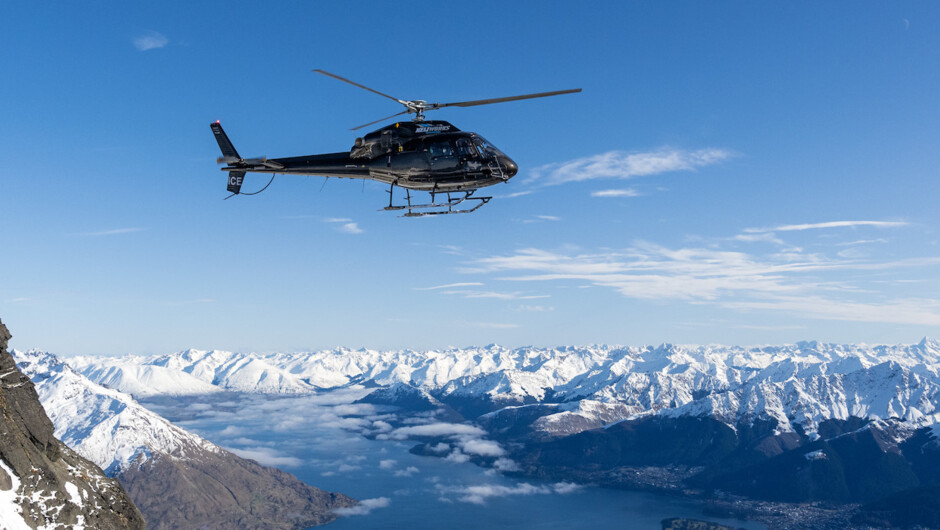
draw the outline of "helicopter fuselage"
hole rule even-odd
[[[356,130],[406,114],[414,114],[413,121],[393,123],[357,139],[349,153],[333,153],[273,159],[261,158],[247,159],[240,157],[218,121],[210,125],[223,155],[218,161],[227,165],[221,170],[228,172],[227,190],[234,196],[240,194],[244,177],[248,172],[305,175],[372,180],[389,184],[389,205],[382,210],[406,210],[404,216],[409,217],[473,212],[489,202],[493,197],[474,196],[475,190],[510,180],[518,171],[518,166],[504,153],[475,133],[462,131],[446,121],[429,121],[424,118],[425,112],[450,107],[470,107],[582,92],[580,88],[467,101],[437,102],[400,99],[324,70],[316,68],[315,72],[368,91],[403,105],[405,110],[352,129]],[[429,204],[414,204],[409,190],[428,191],[432,197]],[[393,199],[395,186],[405,189],[405,205],[395,205]],[[254,195],[266,189],[267,185],[262,190],[244,195]]]
[[[397,122],[357,139],[350,152],[332,153],[269,159],[223,159],[227,164],[221,171],[242,175],[246,172],[305,175],[373,180],[407,189],[441,193],[473,190],[508,181],[518,172],[518,166],[508,156],[477,134],[460,130],[446,121]]]

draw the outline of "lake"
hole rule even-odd
[[[141,403],[175,423],[244,457],[289,471],[308,484],[330,491],[341,492],[362,501],[362,505],[329,525],[332,529],[357,528],[567,528],[606,527],[659,529],[662,518],[685,517],[712,521],[735,527],[753,529],[766,528],[758,523],[704,516],[700,503],[675,497],[573,484],[512,478],[460,459],[417,456],[407,451],[418,442],[392,439],[370,439],[363,436],[392,421],[418,424],[428,419],[401,417],[395,408],[351,403],[369,392],[365,389],[357,388],[293,397],[227,393],[171,398],[142,398]]]

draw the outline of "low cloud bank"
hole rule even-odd
[[[390,499],[386,497],[377,497],[379,498],[365,499],[361,501],[356,505],[352,507],[345,507],[334,510],[334,513],[341,516],[364,515],[371,513],[375,509],[388,507],[390,504]]]

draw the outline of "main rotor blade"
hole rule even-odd
[[[353,85],[379,95],[393,100],[400,103],[405,104],[405,101],[399,99],[383,93],[350,80],[324,70],[318,69],[314,69],[313,71],[333,78]]]
[[[445,103],[433,103],[427,104],[428,108],[440,108],[452,106],[465,107],[498,103],[512,101],[552,96],[571,93],[577,93],[583,90],[579,88],[573,89],[540,93],[508,97],[469,101]]]
[[[354,131],[373,124],[381,122],[400,115],[408,113],[410,111],[406,110],[401,112],[368,123],[349,129]]]

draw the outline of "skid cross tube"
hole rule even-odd
[[[408,210],[402,217],[416,217],[434,215],[440,215],[464,213],[471,213],[490,201],[493,197],[473,197],[474,190],[459,192],[431,192],[432,198],[430,203],[424,204],[412,204],[410,190],[406,188],[406,204],[394,205],[392,196],[394,185],[392,185],[388,191],[390,198],[389,206],[382,209],[386,211],[397,210]],[[471,208],[456,209],[456,207],[467,201],[477,201],[477,204]],[[442,193],[447,193],[447,202],[435,202],[436,196]],[[416,212],[413,210],[422,210],[425,209],[437,209],[437,211],[422,211]],[[462,193],[464,196],[453,197],[451,193]]]

